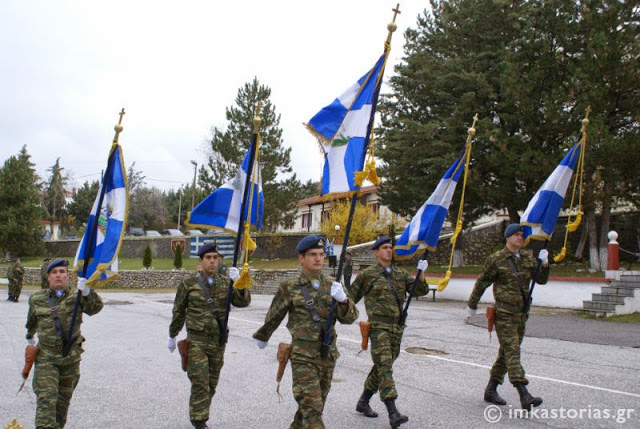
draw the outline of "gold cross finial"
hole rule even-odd
[[[261,122],[260,113],[262,105],[262,103],[259,99],[256,104],[256,112],[253,120],[254,130],[253,129],[254,134],[258,134],[259,130],[259,126]]]
[[[121,124],[125,111],[123,107],[121,111],[119,114],[119,120],[118,124],[114,127],[116,133],[115,134],[113,142],[114,144],[118,143],[119,134],[122,132],[123,128]]]
[[[396,7],[397,8],[391,9],[394,13],[392,22],[387,25],[388,32],[388,36],[386,41],[385,44],[385,49],[389,49],[393,32],[395,32],[397,28],[397,26],[395,22],[397,14],[401,13],[400,9],[399,8],[399,2]]]
[[[399,14],[402,12],[399,9],[399,2],[395,8],[391,10],[395,13],[394,14],[392,22],[395,22],[397,14]]]

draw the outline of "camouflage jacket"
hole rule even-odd
[[[312,318],[300,286],[305,284],[322,323],[323,330],[326,329],[329,311],[332,302],[331,287],[333,279],[323,274],[317,276],[320,283],[318,290],[313,289],[311,277],[301,271],[298,277],[287,280],[281,283],[273,299],[266,316],[264,325],[253,334],[253,338],[267,342],[273,333],[288,313],[287,327],[292,337],[292,359],[296,359],[316,362],[321,360],[321,346],[323,341],[318,327]],[[330,352],[331,357],[334,361],[339,355],[336,344],[336,337],[335,324],[336,320],[344,324],[352,324],[358,317],[358,311],[353,301],[349,297],[346,312],[342,309],[340,304],[336,305],[333,322],[331,329],[332,341]]]
[[[48,286],[48,276],[47,272],[48,264],[44,262],[40,269],[41,283],[42,286]]]
[[[174,302],[172,319],[169,329],[170,337],[176,337],[182,329],[186,321],[187,334],[197,335],[202,334],[218,338],[220,333],[218,324],[211,313],[210,307],[195,275],[181,282],[178,286]],[[209,285],[206,279],[204,280],[208,287],[209,293],[214,302],[221,321],[225,319],[229,283],[230,279],[219,274],[213,274],[213,284]],[[247,307],[251,301],[250,289],[238,290],[234,288],[232,292],[231,304],[237,307]]]
[[[351,259],[345,259],[343,271],[343,275],[346,276],[350,276],[352,275],[353,267],[353,260]]]
[[[74,288],[67,288],[59,299],[52,289],[41,289],[30,296],[28,314],[26,326],[27,331],[26,338],[31,340],[37,332],[38,338],[38,345],[41,350],[40,355],[52,359],[66,360],[64,362],[72,362],[80,360],[80,355],[83,351],[82,346],[84,339],[81,335],[82,314],[85,313],[90,316],[99,313],[103,307],[103,303],[99,295],[93,290],[86,296],[81,296],[77,315],[74,327],[73,337],[77,339],[66,358],[62,358],[63,343],[55,328],[54,318],[49,301],[49,297],[53,297],[65,335],[67,336],[71,321],[78,290]]]
[[[509,258],[513,260],[524,292],[528,295],[531,280],[537,268],[537,259],[529,252],[520,252],[520,258],[514,257],[516,256],[507,247],[489,256],[485,262],[482,271],[475,284],[467,304],[472,309],[476,309],[479,302],[485,290],[492,284],[494,297],[496,303],[502,302],[523,310],[524,304],[523,297],[520,288],[511,268],[507,262]],[[537,280],[537,284],[546,284],[549,276],[549,267],[541,267]]]
[[[24,274],[24,269],[22,265],[16,264],[14,263],[13,265],[8,268],[8,274],[7,276],[9,281],[20,283],[22,282]]]
[[[378,263],[360,271],[354,281],[349,288],[349,292],[356,304],[364,297],[366,310],[369,321],[376,327],[384,327],[390,325],[397,325],[401,314],[395,297],[389,288],[387,281],[387,273],[382,264]],[[410,291],[415,279],[404,269],[392,266],[390,277],[392,285],[403,307],[407,295]],[[425,296],[428,292],[427,283],[418,280],[414,294],[416,296]]]
[[[220,263],[216,271],[216,273],[226,276],[227,274],[227,266],[225,265],[226,264]]]

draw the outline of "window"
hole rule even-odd
[[[302,214],[302,228],[305,229],[310,229],[312,225],[312,213],[310,212],[308,213]]]

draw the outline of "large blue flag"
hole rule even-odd
[[[324,151],[325,161],[323,173],[321,195],[353,191],[357,191],[360,187],[355,184],[355,172],[363,170],[368,139],[367,133],[370,129],[370,123],[373,119],[374,97],[383,75],[387,54],[383,54],[372,69],[370,70],[338,98],[318,112],[305,126],[318,138]]]
[[[234,178],[230,180],[209,195],[191,211],[188,222],[190,225],[204,228],[211,227],[222,229],[237,234],[240,221],[240,214],[250,161],[251,145],[245,156],[241,166]],[[251,217],[250,221],[259,231],[261,228],[264,209],[264,197],[262,187],[259,162],[256,156],[252,172],[253,193],[251,187],[247,188],[250,196],[254,197],[251,203]],[[249,203],[246,204],[244,216],[246,220],[249,209]]]
[[[569,150],[569,151],[560,163],[539,189],[529,203],[522,217],[520,222],[523,228],[523,234],[525,241],[525,245],[530,239],[543,240],[547,240],[551,238],[563,203],[567,188],[569,184],[581,151],[582,139]]]
[[[434,192],[418,211],[404,231],[402,235],[396,242],[394,249],[396,256],[400,259],[410,258],[421,248],[428,248],[431,252],[435,250],[457,184],[464,170],[466,155],[466,151],[470,149],[470,145],[465,145],[465,149],[460,157],[454,162],[441,179]]]
[[[104,176],[88,220],[85,232],[75,257],[74,268],[78,275],[87,279],[86,286],[94,288],[118,278],[117,271],[117,257],[125,230],[126,219],[128,211],[128,194],[126,172],[120,144],[114,143],[111,148]],[[86,271],[83,269],[86,262]]]

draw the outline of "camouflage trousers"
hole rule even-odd
[[[495,329],[500,345],[497,358],[490,372],[491,378],[502,384],[504,380],[504,375],[508,372],[509,380],[512,384],[518,383],[528,384],[525,373],[520,361],[520,346],[524,337],[526,323],[528,316],[522,313],[509,313],[498,309],[496,313],[495,322]]]
[[[224,363],[224,356],[225,346],[219,346],[212,336],[210,341],[204,342],[191,340],[189,344],[187,367],[187,374],[191,382],[191,391],[189,405],[190,419],[193,421],[205,421],[209,419],[209,411],[212,399],[215,393],[218,382],[221,369]]]
[[[290,429],[325,429],[322,417],[325,404],[331,385],[335,361],[327,361],[318,364],[306,361],[291,359],[292,373],[292,388],[294,397],[298,404],[298,409],[290,426]]]
[[[14,298],[17,300],[20,296],[23,285],[22,282],[10,281],[9,280],[8,290],[8,294],[9,296]]]
[[[75,362],[70,364],[60,365],[49,362],[43,359],[38,359],[35,365],[35,369],[32,386],[37,398],[35,425],[36,429],[60,429],[64,427],[66,423],[68,410],[71,399],[80,377],[80,370],[79,372],[80,361]]]
[[[379,392],[381,400],[394,399],[398,396],[393,378],[393,364],[399,355],[403,332],[402,330],[396,332],[389,330],[372,328],[370,332],[371,350],[371,354],[374,364],[367,377],[364,384],[364,388],[372,392]]]

